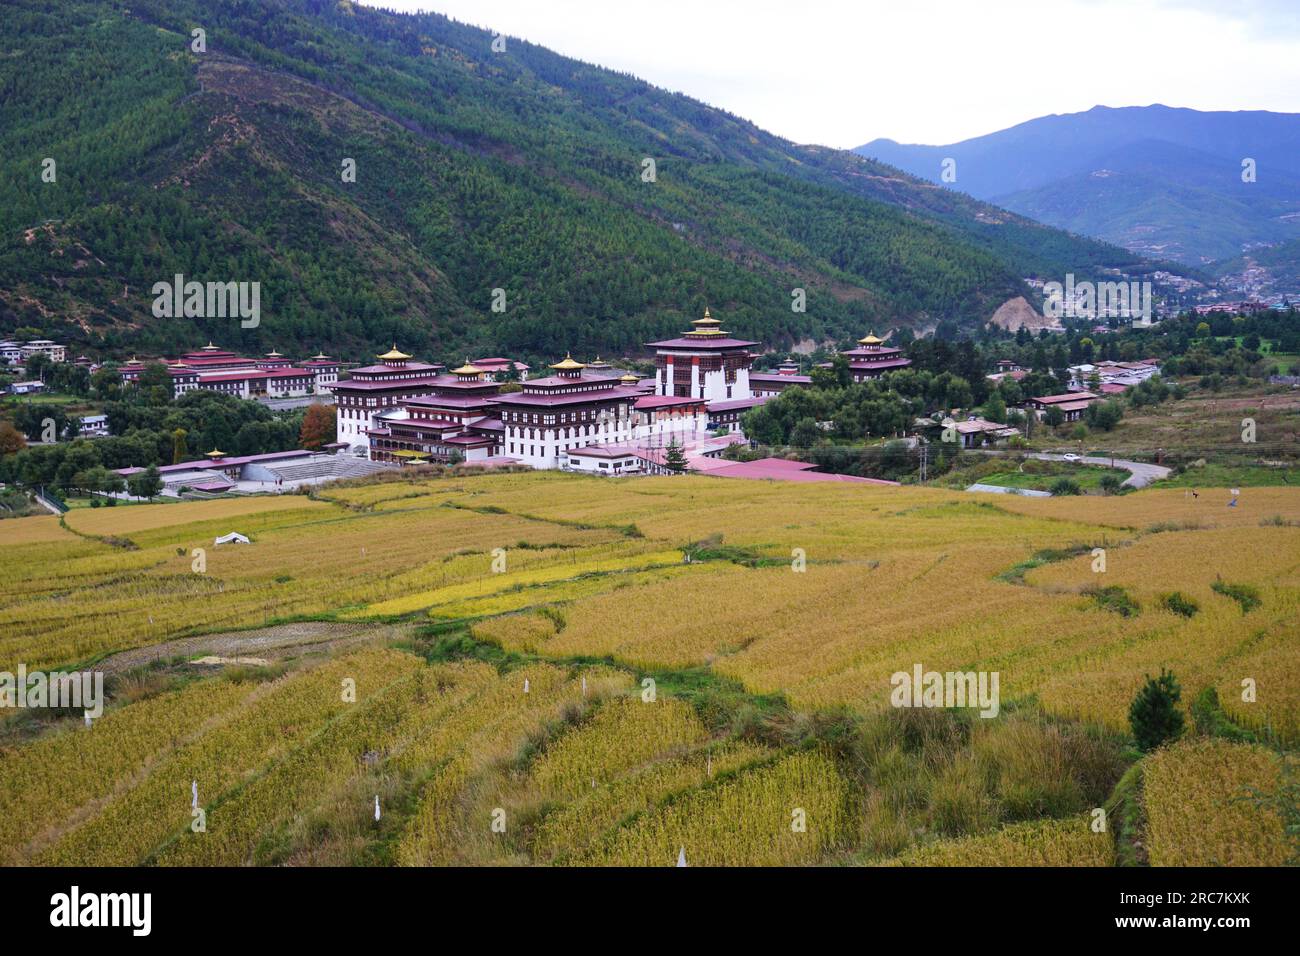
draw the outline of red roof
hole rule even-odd
[[[490,436],[482,436],[466,434],[463,434],[442,439],[442,441],[448,444],[483,446],[488,446],[496,444],[496,439]]]
[[[801,462],[793,462],[782,459],[768,458],[749,462],[738,462],[729,467],[710,470],[708,475],[717,477],[751,479],[765,479],[802,482],[844,482],[896,486],[897,482],[846,475],[819,472],[807,470],[814,466]]]
[[[894,356],[901,355],[902,349],[895,347],[882,347],[872,348],[861,347],[847,350],[839,354],[852,357],[871,356]]]
[[[485,408],[497,402],[498,398],[497,393],[486,393],[480,396],[470,395],[459,395],[437,394],[416,396],[402,399],[403,405],[435,408],[446,407],[444,408],[472,409],[481,406]]]
[[[872,360],[850,360],[850,368],[857,370],[896,368],[910,366],[912,360],[905,358],[894,358],[896,359]]]
[[[570,456],[602,458],[606,459],[632,457],[643,457],[642,452],[638,452],[636,447],[627,445],[605,444],[593,444],[584,447],[570,449],[563,453]]]
[[[506,406],[518,405],[539,407],[607,401],[615,399],[640,398],[642,394],[637,387],[614,386],[609,388],[573,393],[547,394],[508,393],[494,397],[493,402]],[[602,379],[606,382],[618,380]]]
[[[796,374],[751,373],[749,379],[751,383],[769,383],[811,385],[811,376]]]
[[[352,369],[353,374],[362,373],[371,373],[375,374],[390,373],[396,371],[422,371],[445,368],[440,364],[433,364],[414,361],[408,361],[401,365],[376,364]]]
[[[211,382],[245,381],[268,378],[272,373],[265,371],[260,370],[254,371],[208,375],[201,376],[200,380],[200,384]]]
[[[426,419],[415,417],[403,419],[386,419],[391,426],[403,426],[438,429],[462,428],[462,422],[444,419]]]
[[[653,395],[638,398],[633,407],[640,410],[646,410],[664,407],[705,404],[705,399],[675,396],[663,396]]]
[[[1034,397],[1029,400],[1042,404],[1058,404],[1068,402],[1085,402],[1099,398],[1096,394],[1084,391],[1070,393]]]
[[[716,401],[708,403],[708,409],[709,413],[755,407],[766,403],[771,400],[773,396],[758,396],[753,398]]]
[[[654,342],[645,343],[648,347],[669,348],[698,351],[705,351],[740,348],[746,348],[760,344],[756,342],[736,339],[728,337],[710,337],[696,338],[676,338]]]
[[[439,376],[413,376],[408,378],[378,381],[360,380],[343,380],[329,386],[333,391],[376,391],[393,390],[416,387],[431,387],[440,384]]]

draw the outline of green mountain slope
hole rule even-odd
[[[396,16],[342,2],[85,2],[7,3],[0,55],[0,297],[0,334],[32,328],[82,347],[160,352],[213,340],[246,350],[325,350],[353,357],[392,339],[425,356],[503,350],[528,356],[627,351],[648,339],[676,332],[708,302],[735,333],[772,343],[841,338],[871,326],[981,321],[1023,288],[1020,276],[1152,267],[1122,250],[1052,230],[845,152],[793,145],[722,111],[515,39],[494,54],[489,33],[436,16]],[[261,325],[247,330],[234,319],[154,318],[151,286],[178,273],[196,280],[261,282]],[[791,311],[794,288],[807,289],[807,312]],[[191,51],[191,30],[206,31],[206,52]],[[340,176],[344,159],[356,160],[355,183]],[[41,180],[46,157],[56,161],[56,181]],[[644,159],[655,159],[655,182],[643,181]],[[504,292],[505,313],[493,311],[494,289]]]

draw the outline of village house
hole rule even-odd
[[[1094,381],[1106,394],[1118,393],[1160,373],[1160,367],[1158,359],[1152,358],[1134,362],[1101,361],[1094,364],[1085,363],[1068,367],[1070,378],[1069,388],[1073,390],[1087,390],[1093,388]],[[1106,386],[1119,386],[1108,390]]]
[[[79,420],[79,436],[84,437],[100,437],[108,435],[108,417],[104,414],[82,416]]]
[[[951,426],[962,449],[968,449],[1005,443],[1009,439],[1020,434],[1016,427],[990,421],[971,415],[967,420],[942,424],[943,429]]]
[[[1032,397],[1023,404],[1026,411],[1035,415],[1041,421],[1051,407],[1061,410],[1066,422],[1078,421],[1083,416],[1088,406],[1100,400],[1102,396],[1085,391],[1053,395]]]

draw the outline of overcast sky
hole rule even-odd
[[[543,45],[563,54],[626,72],[725,109],[795,141],[849,148],[881,136],[907,143],[945,144],[992,132],[1041,115],[1082,111],[1095,105],[1124,106],[1156,103],[1207,110],[1265,109],[1300,113],[1300,0],[808,0],[362,0],[371,5],[402,10],[428,10]]]

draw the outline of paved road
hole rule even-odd
[[[1130,472],[1129,477],[1121,485],[1136,489],[1144,487],[1153,481],[1165,478],[1171,473],[1171,469],[1164,466],[1116,458],[1092,456],[1085,456],[1078,459],[1082,463],[1126,470]],[[1021,452],[1025,457],[1047,460],[1064,460],[1064,454]],[[987,453],[1002,455],[1013,454],[997,450],[983,450]]]
[[[1131,475],[1121,485],[1136,489],[1144,487],[1153,481],[1165,478],[1171,473],[1171,469],[1164,466],[1109,457],[1083,456],[1078,460],[1086,464],[1117,468],[1129,471]],[[1028,453],[1026,456],[1045,460],[1064,460],[1064,454]]]

